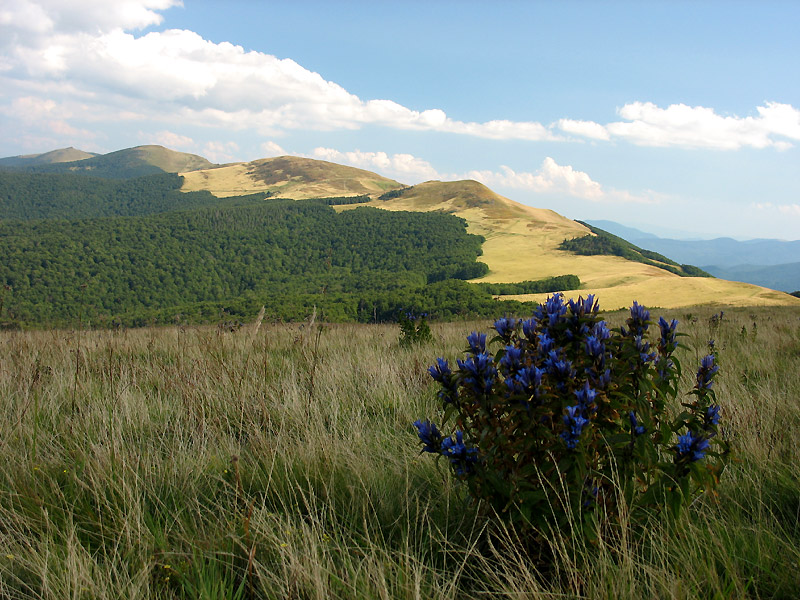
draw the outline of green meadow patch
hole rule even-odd
[[[570,534],[569,524],[541,537],[542,553],[521,542],[523,531],[471,498],[465,486],[442,465],[420,455],[413,421],[438,407],[437,386],[427,371],[437,358],[462,359],[466,333],[489,330],[491,322],[430,323],[431,339],[401,345],[399,326],[319,323],[283,324],[257,320],[234,330],[209,326],[102,330],[0,331],[0,598],[423,598],[793,598],[800,589],[800,446],[797,442],[800,419],[800,311],[791,308],[665,311],[664,312],[686,335],[674,355],[684,366],[679,390],[692,390],[698,365],[713,338],[719,371],[713,380],[724,436],[732,442],[731,460],[714,494],[701,494],[676,518],[654,514],[644,528],[626,519],[625,504],[617,505],[618,528],[594,539]],[[603,313],[610,327],[623,326],[628,313]]]

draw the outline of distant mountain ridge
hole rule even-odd
[[[28,173],[66,173],[123,179],[155,174],[175,173],[182,178],[181,192],[199,191],[207,194],[189,202],[180,202],[168,195],[150,200],[147,210],[169,210],[169,206],[182,206],[189,211],[200,205],[213,208],[216,201],[226,211],[226,197],[258,194],[246,202],[263,202],[265,197],[291,199],[332,198],[336,213],[370,207],[391,211],[446,213],[462,218],[469,233],[484,237],[479,261],[488,265],[488,273],[472,281],[496,284],[534,281],[574,274],[580,283],[579,289],[563,290],[569,296],[597,294],[602,309],[628,308],[634,300],[651,307],[670,308],[702,304],[725,305],[771,305],[798,304],[800,300],[761,287],[711,278],[683,277],[664,269],[664,264],[647,264],[609,253],[579,254],[561,247],[565,240],[598,235],[585,226],[548,209],[535,208],[501,196],[477,181],[431,181],[409,186],[363,169],[302,157],[285,156],[217,166],[200,156],[178,152],[159,146],[140,146],[77,161],[17,167]],[[134,214],[141,208],[126,205],[123,191],[114,214]],[[520,293],[512,299],[542,302],[547,294]],[[47,214],[64,214],[59,206],[52,206]],[[647,250],[655,239],[636,244]],[[432,247],[440,243],[436,238],[423,242]],[[675,259],[669,252],[661,252],[666,258]],[[358,201],[340,202],[344,196]]]
[[[609,221],[589,221],[607,230],[634,244],[670,257],[674,260],[697,265],[717,277],[759,285],[788,292],[800,290],[800,275],[796,266],[800,261],[800,240],[788,241],[769,239],[758,239],[739,241],[726,237],[709,240],[679,240],[659,237]]]
[[[172,173],[212,168],[214,164],[201,156],[179,152],[157,145],[144,145],[100,155],[94,155],[70,148],[28,157],[12,157],[0,160],[0,166],[25,170],[36,173],[73,173],[111,179],[126,179],[165,172]],[[74,156],[82,156],[82,158],[71,158]]]
[[[46,153],[14,156],[0,159],[0,166],[11,167],[22,167],[53,164],[57,163],[72,162],[92,158],[99,155],[95,153],[86,152],[71,147],[54,150]]]

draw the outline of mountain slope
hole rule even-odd
[[[712,240],[703,240],[691,241],[658,238],[631,241],[646,248],[666,255],[680,262],[692,262],[692,264],[715,265],[721,267],[749,264],[754,265],[777,265],[800,261],[800,241],[762,240],[739,241],[729,238],[719,238]]]
[[[704,268],[714,275],[725,279],[750,283],[788,292],[800,290],[800,262],[775,265],[738,265],[726,267],[709,266]]]
[[[222,197],[258,192],[266,192],[286,198],[299,199],[319,197],[369,195],[376,196],[387,191],[404,187],[400,183],[365,170],[323,161],[291,156],[283,156],[223,166],[218,168],[195,170],[180,173],[184,176],[183,191],[196,191],[207,190],[217,196]]]
[[[0,166],[17,168],[22,167],[77,161],[91,158],[97,156],[97,154],[85,152],[71,147],[67,148],[59,149],[40,154],[24,155],[4,158],[0,159]]]
[[[158,145],[145,145],[73,161],[29,164],[19,165],[15,168],[22,168],[28,171],[38,173],[73,173],[113,179],[124,179],[166,172],[173,173],[210,168],[214,166],[211,162],[201,156],[174,151]]]
[[[657,267],[627,260],[616,256],[580,256],[558,249],[563,240],[585,236],[591,233],[588,228],[551,210],[533,208],[503,197],[476,181],[439,182],[433,181],[409,187],[367,171],[316,160],[292,157],[281,157],[184,174],[186,191],[204,189],[218,196],[265,191],[296,199],[320,196],[368,194],[375,199],[365,205],[392,211],[434,211],[454,214],[467,220],[469,232],[485,236],[481,261],[489,265],[489,274],[475,281],[497,283],[535,280],[575,273],[582,282],[581,289],[565,292],[571,295],[597,293],[604,309],[628,307],[634,300],[665,308],[705,304],[732,305],[800,305],[800,301],[784,293],[750,285],[707,278],[681,277]],[[513,296],[517,299],[542,301],[547,294]],[[353,204],[334,207],[338,212],[354,209]],[[377,195],[382,188],[388,192]]]

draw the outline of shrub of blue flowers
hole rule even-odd
[[[400,327],[400,333],[399,342],[401,346],[409,346],[428,342],[432,341],[432,334],[429,326],[427,322],[427,315],[425,312],[418,315],[411,311],[405,311],[400,313],[398,320]]]
[[[414,422],[423,450],[446,461],[455,477],[467,484],[469,493],[535,540],[555,528],[569,534],[577,528],[590,541],[605,527],[616,524],[622,510],[636,518],[666,509],[676,516],[698,493],[715,488],[726,461],[728,445],[719,435],[720,410],[712,384],[719,368],[712,353],[702,359],[694,387],[683,403],[677,400],[681,366],[674,353],[678,346],[677,321],[660,318],[655,328],[648,311],[635,301],[625,325],[611,330],[600,317],[594,296],[566,301],[560,293],[549,298],[529,320],[502,318],[493,323],[497,334],[487,343],[487,335],[475,332],[468,335],[466,355],[454,366],[441,357],[428,371],[440,385],[438,395],[443,407],[442,430],[428,419]],[[657,338],[649,340],[650,329],[657,331]]]

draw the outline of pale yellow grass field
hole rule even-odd
[[[269,186],[255,180],[247,175],[248,168],[246,164],[236,164],[218,168],[180,173],[184,178],[182,191],[186,192],[208,190],[217,197],[227,197],[265,191],[269,191]]]
[[[589,232],[587,228],[552,211],[524,206],[487,190],[493,197],[494,203],[464,208],[457,198],[447,198],[438,204],[426,201],[420,197],[403,197],[385,202],[377,201],[368,205],[389,210],[445,210],[466,219],[469,232],[483,235],[486,239],[480,259],[490,267],[489,275],[473,281],[497,283],[542,279],[566,274],[578,275],[582,283],[580,290],[569,290],[564,293],[572,297],[594,293],[600,300],[602,308],[610,310],[629,307],[635,300],[647,306],[673,308],[701,305],[722,306],[763,306],[800,305],[800,300],[787,294],[754,285],[712,278],[693,278],[681,277],[659,268],[613,256],[578,256],[559,250],[558,246],[564,239],[582,236]],[[511,295],[504,298],[542,302],[549,294]],[[336,208],[342,211],[356,207],[352,205]]]
[[[582,289],[566,292],[571,295],[596,293],[606,309],[628,307],[635,300],[647,305],[671,308],[698,305],[759,306],[800,305],[800,300],[789,295],[753,285],[710,278],[683,278],[662,269],[612,256],[578,256],[557,249],[562,240],[588,235],[589,229],[550,210],[530,207],[501,196],[476,181],[441,182],[433,181],[417,185],[399,197],[386,201],[374,200],[366,204],[336,206],[337,211],[351,210],[365,205],[392,211],[438,211],[452,213],[467,220],[469,232],[486,237],[481,258],[491,269],[485,277],[475,280],[496,283],[534,280],[568,274],[578,275]],[[213,169],[184,173],[184,191],[205,189],[220,197],[262,191],[273,191],[281,197],[299,198],[369,194],[374,198],[396,182],[356,169],[312,160],[317,171],[309,182],[290,178],[267,185],[252,174],[271,159]],[[541,301],[547,296],[539,294],[513,298]]]
[[[274,159],[263,159],[246,163],[238,163],[215,168],[180,173],[184,178],[182,192],[207,190],[217,197],[225,197],[260,192],[271,192],[280,197],[295,199],[322,197],[355,196],[367,194],[375,197],[390,189],[402,186],[397,182],[363,170],[321,161],[312,161],[316,167],[315,171],[304,176],[303,171],[304,163],[309,159],[298,159],[294,157],[281,157]],[[288,165],[293,168],[292,174],[273,179],[268,183],[258,176],[269,170],[269,163],[281,160],[281,166]]]

